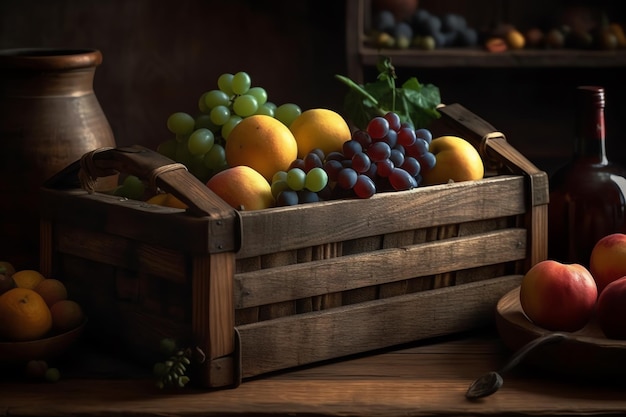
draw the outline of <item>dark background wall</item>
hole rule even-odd
[[[325,107],[340,111],[346,89],[333,78],[334,74],[347,74],[345,35],[346,10],[345,1],[327,0],[132,0],[1,0],[0,5],[0,48],[35,47],[92,47],[102,50],[104,62],[96,71],[95,91],[110,122],[119,145],[140,144],[153,147],[170,136],[164,124],[169,114],[176,111],[196,112],[198,96],[214,87],[218,76],[225,72],[248,71],[254,84],[265,87],[275,104],[294,102],[304,108]],[[411,76],[439,86],[444,103],[460,102],[505,132],[511,143],[548,172],[570,155],[572,138],[571,99],[576,84],[601,84],[607,88],[607,128],[609,157],[626,164],[626,85],[623,81],[625,68],[584,67],[582,68],[404,68],[397,71],[402,80]],[[531,14],[555,0],[529,2],[501,2],[512,14]],[[468,7],[469,2],[449,1],[443,3],[429,2],[450,8],[463,6],[462,12],[484,13]],[[374,80],[375,73],[369,70],[366,80]]]
[[[0,5],[0,48],[45,47],[97,48],[103,52],[103,62],[96,72],[94,89],[114,132],[118,145],[137,143],[152,146],[170,137],[165,124],[169,114],[176,111],[196,112],[198,99],[202,93],[216,87],[217,76],[225,72],[247,71],[251,76],[253,84],[267,88],[270,100],[278,104],[293,102],[304,108],[323,107],[337,109],[345,92],[333,77],[335,73],[345,74],[344,43],[345,4],[341,1],[279,0],[164,0],[157,2],[149,0],[1,0]]]

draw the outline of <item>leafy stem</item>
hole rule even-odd
[[[422,84],[414,77],[410,78],[400,86],[396,85],[397,75],[389,57],[381,57],[376,65],[379,73],[375,82],[362,85],[355,82],[347,77],[340,75],[334,76],[349,88],[344,100],[344,111],[351,123],[357,128],[364,129],[372,118],[379,116],[383,116],[388,112],[392,111],[399,115],[402,122],[408,123],[415,128],[427,127],[435,119],[440,117],[437,107],[440,103],[439,89],[435,86],[430,84]]]

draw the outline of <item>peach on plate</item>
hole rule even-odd
[[[557,331],[568,331],[572,332],[580,329],[588,323],[593,314],[598,294],[596,284],[589,270],[578,264],[566,264],[551,260],[545,260],[534,265],[523,277],[520,290],[520,301],[523,311],[533,323],[548,330]]]
[[[606,286],[612,282],[626,275],[626,234],[618,233],[614,233],[603,237],[596,243],[592,250],[590,257],[590,271],[596,281],[600,294]]]

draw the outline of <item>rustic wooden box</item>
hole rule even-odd
[[[437,134],[459,134],[476,144],[490,170],[486,179],[379,194],[367,200],[349,199],[247,212],[235,211],[186,171],[155,152],[137,146],[91,152],[49,181],[42,190],[41,267],[44,274],[65,280],[73,297],[82,303],[89,317],[88,334],[113,348],[150,361],[155,357],[161,337],[172,337],[201,346],[208,359],[199,371],[201,384],[206,387],[236,386],[242,379],[273,371],[485,326],[493,322],[495,305],[501,296],[519,284],[522,274],[533,264],[546,258],[547,176],[523,157],[491,125],[457,104],[441,107],[442,119],[430,129]],[[154,186],[174,193],[191,206],[187,211],[127,200],[96,192],[90,193],[78,186],[78,178],[87,171],[97,178],[117,172],[138,175]]]

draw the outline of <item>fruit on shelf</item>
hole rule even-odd
[[[525,314],[536,325],[551,331],[577,331],[586,325],[592,317],[596,303],[598,293],[596,284],[590,272],[584,266],[577,264],[566,264],[551,260],[545,260],[534,265],[523,277],[520,290],[520,303]]]
[[[436,157],[436,164],[432,169],[423,173],[424,184],[429,185],[444,184],[450,182],[455,182],[477,180],[482,179],[484,175],[484,165],[479,153],[473,145],[464,139],[457,136],[442,136],[432,140],[430,147],[430,152]]]
[[[238,165],[221,171],[210,178],[206,184],[209,189],[210,189],[235,209],[248,211],[264,209],[274,206],[274,199],[270,184],[259,172],[248,166],[242,165]]]
[[[374,0],[372,4],[374,11],[379,12],[385,11],[390,13],[394,18],[399,21],[407,19],[414,13],[417,8],[419,4],[419,0]]]
[[[369,33],[370,41],[375,47],[404,49],[411,47],[428,50],[447,47],[464,47],[473,46],[478,43],[478,32],[467,24],[465,17],[457,13],[446,13],[440,16],[433,13],[423,8],[416,8],[410,16],[399,19],[396,14],[386,9],[379,9],[375,10],[371,31]]]
[[[596,282],[600,294],[605,287],[614,281],[626,275],[626,234],[620,233],[614,233],[603,237],[595,244],[590,255],[589,268]]]
[[[626,275],[608,284],[600,294],[597,301],[596,314],[598,325],[607,338],[615,339],[626,340],[626,320],[623,319],[626,317]]]
[[[319,149],[325,154],[342,150],[343,143],[349,140],[351,136],[350,128],[344,118],[339,114],[333,110],[322,108],[313,108],[305,111],[295,119],[289,127],[294,137],[297,144],[297,158],[303,158],[314,149]]]
[[[296,139],[288,127],[276,119],[265,115],[256,115],[243,119],[231,132],[225,146],[225,156],[229,167],[235,167],[241,165],[245,165],[252,168],[262,175],[269,182],[277,171],[286,170],[292,161],[297,158],[299,150]],[[309,127],[313,129],[314,125]]]

